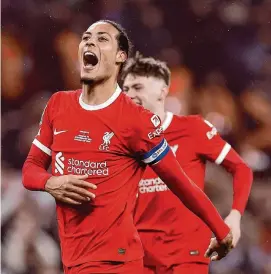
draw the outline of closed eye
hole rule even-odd
[[[109,40],[105,37],[102,36],[98,38],[98,41],[101,42],[107,41]]]
[[[128,88],[124,87],[123,86],[123,90],[122,88],[123,92],[127,93],[128,92]]]
[[[88,40],[89,36],[90,35],[83,35],[82,40],[84,41]]]

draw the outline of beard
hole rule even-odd
[[[98,85],[108,80],[110,77],[106,75],[102,76],[98,76],[91,78],[87,78],[89,77],[84,76],[80,78],[80,83],[82,84],[91,86]]]
[[[83,76],[80,80],[80,83],[83,84],[91,86],[95,84],[96,80],[95,82],[95,79],[91,79],[84,77]]]

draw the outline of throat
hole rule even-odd
[[[96,85],[83,84],[82,89],[82,99],[85,104],[92,105],[98,105],[102,104],[108,100],[114,93],[116,89],[116,85],[112,85],[108,87],[106,87],[102,84]]]

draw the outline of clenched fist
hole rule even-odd
[[[205,254],[205,257],[209,257],[212,261],[216,261],[221,259],[225,257],[233,248],[233,236],[231,230],[229,233],[222,241],[218,242],[216,238],[212,238],[209,246]]]

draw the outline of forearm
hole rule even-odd
[[[215,208],[211,202],[201,189],[188,178],[181,168],[176,159],[171,151],[159,162],[155,165],[151,166],[152,168],[157,174],[168,186],[173,192],[183,203],[183,204],[204,221],[214,233],[219,240],[224,239],[229,232],[229,228],[224,222]]]
[[[48,179],[52,176],[51,174],[47,172],[50,162],[50,157],[32,145],[30,152],[24,164],[22,171],[22,180],[24,187],[30,190],[36,190],[36,191],[45,189],[45,185]]]
[[[241,214],[243,214],[245,210],[252,184],[253,178],[253,174],[251,170],[243,161],[237,153],[232,149],[228,154],[224,160],[222,164],[231,174],[232,172],[233,180],[233,202],[232,209],[238,210]]]

